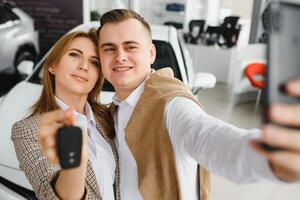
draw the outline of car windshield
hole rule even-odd
[[[157,70],[164,67],[170,67],[172,68],[174,72],[174,76],[180,80],[182,80],[182,76],[181,75],[176,57],[172,47],[168,42],[162,41],[154,40],[153,43],[155,45],[157,54],[156,59],[152,66],[155,70]],[[41,81],[43,77],[42,68],[43,67],[39,67],[39,69],[35,71],[33,75],[30,77],[29,82],[37,84],[41,84]],[[105,80],[102,91],[114,91],[113,87],[112,86],[109,82]]]

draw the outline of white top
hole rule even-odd
[[[85,106],[85,110],[86,116],[82,114],[75,111],[76,125],[82,129],[83,133],[88,134],[88,156],[95,174],[98,186],[101,196],[103,200],[114,200],[114,192],[113,185],[115,181],[115,171],[116,165],[113,153],[110,145],[106,141],[100,133],[96,127],[96,122],[91,108],[88,101]],[[56,97],[55,98],[56,102],[62,110],[66,110],[70,107],[63,102],[63,101]]]
[[[176,161],[183,198],[189,200],[194,200],[198,199],[197,188],[197,164],[204,166],[215,174],[222,176],[237,183],[247,183],[267,179],[275,181],[279,181],[273,174],[266,159],[254,151],[249,144],[249,140],[260,136],[260,130],[246,130],[238,128],[208,115],[192,100],[182,97],[176,97],[168,103],[165,113],[166,126],[169,133],[175,154]],[[138,189],[138,178],[136,162],[126,143],[124,130],[130,118],[138,100],[143,92],[144,88],[144,84],[142,84],[125,100],[120,103],[115,95],[113,102],[119,106],[115,116],[116,137],[119,154],[120,168],[120,185],[121,199],[142,199],[141,195]]]

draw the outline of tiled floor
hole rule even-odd
[[[260,127],[262,123],[261,112],[261,107],[255,115],[254,111],[254,102],[247,103],[243,104],[233,105],[230,100],[231,99],[230,92],[230,86],[223,84],[217,84],[216,88],[200,91],[198,97],[204,106],[207,112],[211,115],[240,127],[248,129]],[[237,185],[221,177],[213,176],[213,191],[212,200],[300,200],[300,184],[292,184],[292,185],[268,183],[260,183],[244,185]]]

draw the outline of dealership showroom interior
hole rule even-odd
[[[81,0],[0,0],[0,200],[45,199],[63,199],[64,189],[80,193],[81,199],[126,200],[140,199],[245,200],[300,200],[299,178],[286,179],[275,172],[291,168],[277,164],[273,155],[298,155],[294,160],[300,178],[300,141],[299,135],[297,149],[287,146],[277,148],[264,144],[261,139],[266,122],[280,129],[300,134],[300,122],[292,124],[272,121],[270,114],[270,105],[274,103],[285,104],[296,107],[300,102],[299,94],[291,96],[283,84],[290,80],[300,78],[300,0]],[[74,104],[62,102],[63,88],[95,80],[93,84],[101,84],[96,68],[103,70],[104,81],[96,96],[93,88],[80,97],[84,97],[86,104],[81,113],[74,106],[72,117],[66,112],[58,116],[73,119],[56,122],[57,127],[51,136],[54,144],[45,142],[46,123],[54,116],[50,111],[60,108],[64,110]],[[90,35],[80,35],[60,43],[67,47],[55,48],[54,44],[62,37],[66,37],[77,31],[87,32],[93,28],[98,29],[103,18],[109,21],[100,28],[95,42]],[[106,14],[115,9],[131,10],[144,18],[109,19]],[[97,105],[107,113],[106,122],[111,128],[89,128],[99,122],[93,106]],[[86,119],[85,130],[80,126],[78,137],[67,135],[76,124],[78,114]],[[140,82],[141,86],[126,86],[125,76],[132,80],[146,71],[150,73]],[[59,71],[62,61],[81,63]],[[143,20],[150,24],[152,44],[144,41],[149,31]],[[35,121],[25,120],[40,112],[42,120]],[[67,177],[68,172],[85,168],[87,163],[87,170],[82,170],[74,176]],[[176,79],[162,76],[173,76],[169,71],[160,70],[166,67],[171,68]],[[88,46],[69,48],[84,40]],[[73,68],[69,78],[64,79],[58,73],[67,73]],[[21,120],[25,125],[16,130],[16,122]],[[115,138],[104,134],[108,130],[114,133]],[[149,65],[140,71],[138,63]],[[204,168],[210,171],[211,179],[203,172]],[[89,182],[91,170],[94,174],[93,182]],[[132,111],[126,111],[128,105],[133,105]],[[56,160],[53,165],[50,157],[55,155]],[[147,34],[131,35],[140,31]],[[109,62],[113,62],[116,67],[108,66]],[[156,132],[152,137],[145,134]],[[237,131],[240,136],[231,136]],[[102,134],[92,136],[95,131]],[[57,136],[63,134],[64,129],[65,138]],[[83,152],[88,153],[86,161]],[[51,107],[44,106],[50,101]],[[18,132],[28,131],[23,135]]]

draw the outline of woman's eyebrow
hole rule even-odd
[[[73,48],[68,50],[71,51],[73,50],[78,52],[82,54],[84,53],[80,50],[76,48]],[[90,56],[93,58],[99,60],[99,57],[95,56]]]
[[[78,52],[82,54],[84,53],[80,50],[76,48],[73,48],[68,50],[71,51],[73,50]]]
[[[90,57],[97,60],[99,60],[99,57],[95,56]]]

